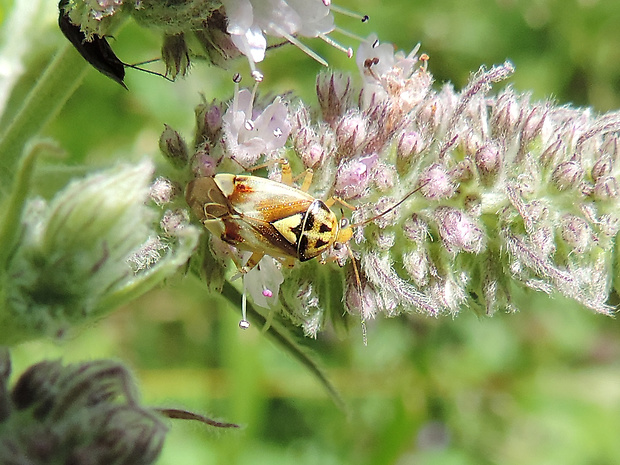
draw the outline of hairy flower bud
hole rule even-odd
[[[516,129],[520,114],[520,106],[512,91],[508,90],[501,94],[496,100],[491,118],[491,126],[500,134],[508,134],[513,133]]]
[[[592,245],[594,237],[595,237],[592,230],[587,222],[583,219],[574,215],[564,215],[561,219],[560,225],[562,238],[575,252],[580,254],[585,252]]]
[[[197,147],[191,159],[191,170],[195,177],[201,177],[212,176],[216,174],[217,164],[218,164],[215,158],[210,155],[210,145],[206,142]]]
[[[453,182],[452,178],[444,167],[438,164],[434,164],[427,168],[419,181],[422,186],[421,191],[424,196],[430,199],[443,199],[452,197],[456,191],[456,187]]]
[[[605,200],[614,199],[618,198],[619,188],[617,179],[613,176],[603,176],[598,178],[594,187],[594,194],[597,199],[601,200]]]
[[[545,124],[547,116],[547,108],[544,106],[534,106],[526,118],[521,132],[522,144],[528,143],[538,136],[542,134]],[[544,134],[542,139],[545,139]]]
[[[403,266],[413,281],[416,286],[421,287],[425,286],[428,284],[430,276],[430,260],[426,250],[419,248],[403,255]]]
[[[559,164],[553,172],[552,175],[552,180],[557,188],[561,190],[575,189],[583,179],[583,170],[578,162],[574,161],[567,161]]]
[[[324,121],[332,127],[337,119],[345,113],[348,108],[351,90],[351,80],[349,76],[345,76],[341,74],[330,73],[318,74],[316,85],[316,89],[318,100],[323,116]]]
[[[417,244],[424,242],[428,238],[429,234],[429,226],[418,214],[414,214],[414,215],[406,220],[403,227],[403,231],[406,237],[411,241]]]
[[[372,172],[372,177],[373,181],[379,192],[385,192],[393,188],[395,182],[396,176],[395,168],[391,165],[379,162],[373,165]]]
[[[171,127],[166,124],[165,128],[160,137],[159,142],[159,146],[162,153],[171,163],[174,166],[178,168],[182,168],[186,166],[188,162],[188,149],[186,144],[181,135]]]
[[[396,151],[397,155],[397,159],[396,166],[399,173],[406,173],[409,168],[411,163],[415,162],[417,154],[420,154],[427,144],[423,140],[420,132],[412,130],[413,131],[403,131],[398,140]]]
[[[367,134],[367,125],[365,117],[358,113],[349,113],[340,119],[335,130],[336,138],[338,146],[338,151],[346,157],[352,157],[357,151],[365,142]]]
[[[377,160],[377,155],[373,155],[363,158],[356,158],[344,163],[338,170],[336,178],[335,188],[335,192],[337,196],[345,200],[351,199],[360,196],[368,186],[370,179],[370,173]]]
[[[161,451],[167,428],[157,412],[139,405],[134,380],[128,371],[116,362],[102,360],[64,366],[59,362],[45,361],[32,366],[23,373],[13,388],[9,399],[10,413],[0,424],[0,463],[26,463],[36,465],[59,463],[88,463],[93,465],[122,464],[146,465],[153,463]],[[4,373],[2,383],[6,385],[9,373]]]
[[[547,146],[540,156],[540,162],[543,167],[551,167],[555,166],[556,162],[564,153],[566,149],[565,145],[561,138],[557,137],[556,139]]]
[[[613,162],[610,156],[605,154],[600,157],[595,163],[592,168],[591,173],[592,178],[595,183],[602,177],[610,174],[613,168]]]
[[[178,195],[180,191],[179,187],[170,180],[164,177],[160,176],[151,184],[149,194],[150,198],[159,206],[169,203]]]
[[[487,143],[478,150],[475,155],[475,163],[479,174],[484,183],[490,183],[497,177],[502,165],[502,157],[500,147],[494,143]]]
[[[166,76],[170,76],[170,78],[174,80],[178,75],[185,76],[189,69],[190,65],[189,50],[186,42],[184,33],[180,33],[176,34],[165,34],[164,36],[161,55],[162,55],[162,60],[166,66]]]
[[[195,145],[209,144],[213,144],[219,141],[221,137],[222,125],[223,124],[222,117],[224,115],[225,111],[223,104],[221,103],[212,102],[212,104],[204,103],[199,104],[195,109],[196,126]]]
[[[476,253],[480,253],[485,247],[485,237],[481,226],[465,213],[449,207],[438,207],[434,213],[442,240],[447,249],[454,253],[461,251]]]

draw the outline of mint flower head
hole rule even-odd
[[[6,263],[1,284],[3,305],[0,314],[0,339],[6,344],[41,336],[60,336],[70,327],[99,317],[144,292],[170,274],[186,261],[196,243],[196,229],[181,221],[169,228],[157,224],[157,211],[147,205],[153,168],[150,162],[143,162],[133,166],[122,166],[75,181],[60,192],[49,202],[39,199],[31,199],[24,209],[22,217],[22,233]]]
[[[468,85],[458,92],[449,84],[435,90],[426,55],[415,49],[407,55],[371,36],[358,50],[356,59],[363,83],[357,88],[350,77],[326,72],[317,78],[318,112],[301,103],[281,100],[257,101],[243,115],[235,113],[250,91],[238,90],[227,110],[219,103],[201,104],[196,111],[198,127],[188,165],[196,178],[223,172],[240,173],[248,163],[287,158],[297,174],[309,169],[314,173],[307,192],[319,200],[336,197],[355,209],[331,207],[339,215],[350,216],[353,232],[351,240],[335,245],[319,259],[296,264],[291,268],[274,261],[284,281],[252,278],[250,297],[269,281],[280,293],[270,292],[279,302],[268,301],[313,337],[324,327],[327,318],[340,314],[343,306],[366,321],[380,315],[420,312],[432,316],[455,313],[467,307],[484,314],[518,310],[512,294],[518,288],[563,295],[594,311],[609,314],[614,310],[607,302],[617,274],[614,256],[615,237],[620,227],[616,165],[620,118],[617,112],[599,116],[586,109],[557,106],[552,101],[532,102],[528,94],[519,94],[509,87],[495,95],[490,94],[492,85],[507,78],[515,71],[509,62],[473,74]],[[212,270],[230,261],[241,267],[245,260],[233,242],[225,243],[213,235],[209,238]],[[276,181],[283,180],[279,163],[267,163],[267,176]],[[247,140],[255,151],[240,149]],[[285,145],[276,137],[289,135]],[[272,123],[255,125],[261,119]]]

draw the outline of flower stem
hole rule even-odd
[[[11,184],[15,176],[16,166],[26,144],[30,139],[39,134],[45,126],[59,111],[78,86],[86,72],[88,64],[67,41],[58,51],[42,75],[31,90],[14,119],[0,137],[0,196],[5,197],[10,190]]]
[[[328,378],[326,374],[320,367],[308,348],[302,346],[295,340],[295,336],[283,325],[276,321],[273,321],[267,330],[267,334],[278,344],[294,358],[307,368],[311,374],[315,377],[325,389],[327,393],[338,408],[346,413],[347,407],[344,401],[335,387]],[[241,299],[241,293],[233,286],[229,282],[225,281],[222,291],[222,295],[236,308]],[[256,309],[249,301],[248,304],[248,317],[255,325],[264,326],[268,320],[260,313]]]

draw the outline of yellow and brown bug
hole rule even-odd
[[[210,232],[223,241],[242,251],[248,251],[252,253],[246,264],[238,267],[242,274],[254,268],[266,254],[289,266],[293,266],[296,260],[303,262],[321,255],[337,245],[349,243],[355,227],[359,227],[371,222],[393,210],[423,186],[418,187],[382,213],[360,223],[352,224],[344,217],[339,220],[329,207],[337,200],[351,208],[346,202],[334,198],[324,201],[315,198],[306,192],[311,182],[310,172],[300,189],[293,187],[289,164],[283,161],[282,171],[284,183],[250,175],[218,174],[214,176],[197,178],[189,182],[186,191],[186,201],[195,215]],[[356,280],[361,289],[359,273],[353,261]],[[244,318],[240,324],[243,328],[249,326],[244,313]]]
[[[212,177],[202,177],[189,182],[186,192],[187,203],[206,228],[217,237],[241,250],[251,251],[252,255],[241,271],[245,272],[255,267],[265,254],[291,265],[297,260],[303,262],[319,256],[335,244],[349,242],[353,231],[346,220],[339,222],[327,203],[313,197],[304,191],[283,183],[255,176],[224,174],[217,174]]]

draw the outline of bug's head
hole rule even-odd
[[[349,221],[346,217],[342,217],[339,222],[339,226],[338,231],[336,238],[334,242],[336,244],[343,244],[348,242],[351,238],[353,234],[353,228]]]

